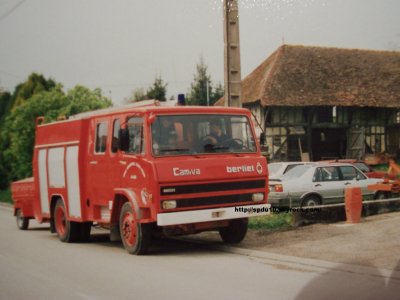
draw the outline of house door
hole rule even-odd
[[[331,159],[335,159],[344,158],[346,155],[346,130],[341,128],[316,128],[312,130],[312,152],[314,161]]]

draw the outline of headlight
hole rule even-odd
[[[255,202],[263,201],[264,199],[264,193],[254,193],[252,196],[252,200]]]
[[[173,209],[177,207],[177,205],[176,200],[167,200],[162,202],[162,208],[165,209]]]

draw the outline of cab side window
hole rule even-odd
[[[119,139],[120,121],[119,119],[115,119],[113,125],[113,134],[112,138],[111,149],[112,153],[116,153],[118,151]]]
[[[145,148],[144,144],[143,127],[143,118],[141,117],[132,117],[128,119],[127,125],[129,132],[129,148],[128,153],[135,154],[139,154],[143,153]]]
[[[96,124],[96,132],[95,149],[95,153],[105,153],[106,149],[107,142],[108,124],[107,122],[101,122]]]

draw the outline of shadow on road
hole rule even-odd
[[[363,274],[362,279],[358,276],[353,276],[351,270],[347,271],[341,271],[349,268],[349,264],[340,264],[334,269],[322,274],[312,281],[297,295],[296,300],[307,299],[352,299],[399,299],[400,289],[400,277],[399,273],[400,267],[400,260],[397,265],[393,270],[390,278],[385,278],[378,268],[370,265],[368,273]],[[366,280],[370,282],[367,286],[365,283]]]
[[[208,246],[212,246],[215,242],[208,242],[200,244],[198,242],[185,240],[177,238],[153,238],[152,243],[150,247],[149,252],[147,256],[157,255],[158,256],[176,254],[196,253],[197,254],[215,252]],[[100,247],[105,247],[118,248],[124,250],[122,242],[111,242],[109,238],[109,234],[105,233],[95,233],[90,236],[89,244],[96,245]]]

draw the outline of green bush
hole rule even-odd
[[[7,190],[0,190],[0,202],[3,202],[13,204],[12,198],[11,197],[11,193],[10,189],[5,189]]]
[[[289,213],[273,213],[273,214],[256,217],[253,217],[249,219],[249,228],[252,229],[280,229],[287,228],[292,226],[292,217],[293,219],[292,213],[287,212]]]

